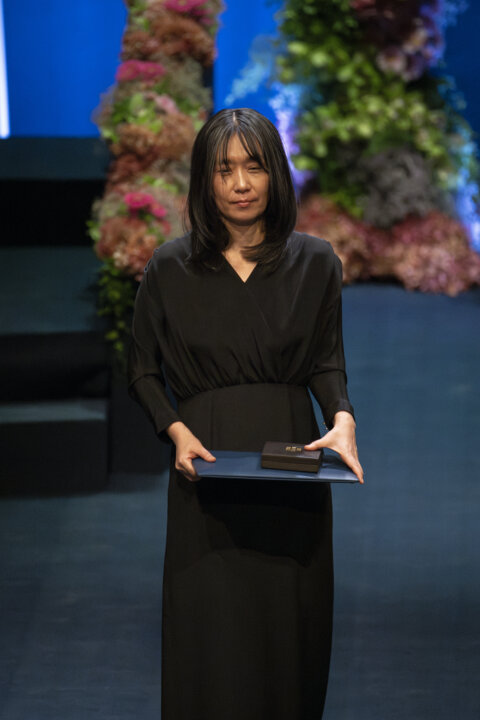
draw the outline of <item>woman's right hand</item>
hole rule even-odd
[[[175,468],[185,476],[190,481],[197,481],[199,478],[194,468],[192,461],[195,457],[200,457],[209,462],[214,462],[216,458],[204,447],[200,441],[188,428],[184,423],[178,421],[171,424],[166,430],[176,447],[176,453]]]

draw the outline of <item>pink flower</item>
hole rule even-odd
[[[115,78],[118,82],[127,81],[135,79],[138,75],[137,60],[128,60],[119,65],[116,72]]]
[[[151,194],[139,191],[134,191],[124,194],[124,201],[127,205],[130,210],[137,210],[142,208],[146,208],[150,207],[152,203],[155,203],[155,200]]]
[[[138,78],[150,80],[155,79],[164,75],[166,71],[162,64],[149,61],[133,60],[127,60],[118,67],[116,74],[116,78],[117,82],[124,82],[134,80]]]
[[[207,9],[205,8],[206,0],[166,0],[165,7],[169,10],[182,14],[188,14],[201,23],[207,24],[211,24],[210,20],[207,16]]]
[[[160,219],[164,218],[167,214],[167,212],[166,208],[159,203],[155,201],[151,203],[150,207],[150,211],[155,217]]]
[[[205,5],[207,0],[166,0],[165,7],[170,10],[181,13],[190,14],[202,13],[202,14],[206,12]]]
[[[160,95],[155,97],[154,102],[159,108],[167,113],[178,113],[179,109],[175,102],[172,98],[167,95]]]

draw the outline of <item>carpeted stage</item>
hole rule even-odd
[[[476,720],[480,715],[478,673],[480,666],[480,572],[479,563],[480,437],[479,332],[480,289],[455,299],[409,293],[391,284],[365,284],[344,289],[344,329],[351,396],[357,412],[359,448],[366,473],[365,487],[338,486],[334,491],[336,588],[334,648],[325,720]],[[160,717],[160,673],[161,583],[166,511],[165,455],[159,451],[158,474],[120,472],[118,461],[104,491],[70,494],[7,496],[0,503],[0,718],[6,720],[156,720]],[[48,482],[49,467],[38,467],[38,486]]]

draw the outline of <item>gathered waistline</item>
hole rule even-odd
[[[305,393],[307,390],[307,386],[287,383],[244,383],[216,388],[200,392],[185,398],[177,400],[179,407],[186,407],[190,402],[194,402],[218,394],[235,396],[238,393],[244,397],[246,393],[253,394],[256,392],[264,393],[267,389],[273,391],[289,391]]]

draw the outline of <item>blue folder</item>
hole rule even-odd
[[[323,482],[357,483],[358,478],[339,457],[324,453],[320,469],[316,472],[302,472],[289,470],[267,469],[261,467],[261,453],[255,453],[235,451],[219,451],[211,450],[212,454],[216,457],[216,462],[208,462],[200,458],[194,458],[193,464],[199,477],[240,478],[246,479]]]

